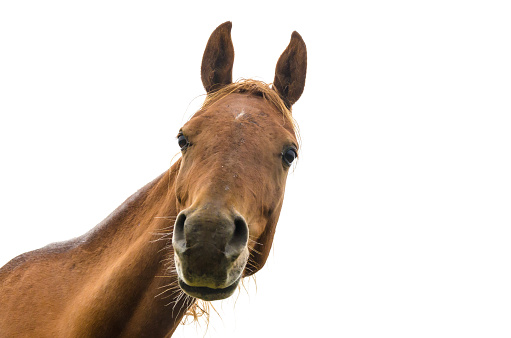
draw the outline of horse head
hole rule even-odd
[[[173,238],[174,259],[181,289],[188,295],[205,300],[214,300],[226,298],[234,292],[241,278],[257,272],[265,263],[269,253],[283,201],[287,174],[298,153],[297,133],[290,109],[303,92],[306,74],[306,47],[299,33],[293,33],[289,44],[277,62],[274,81],[271,87],[259,81],[248,80],[232,83],[232,72],[234,52],[230,33],[232,25],[228,21],[218,27],[209,38],[202,60],[201,77],[207,96],[203,106],[179,131],[177,140],[182,153],[175,188],[176,197],[179,214],[174,225]]]

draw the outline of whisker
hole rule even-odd
[[[179,288],[176,290],[174,290],[174,292],[168,295],[161,298],[162,300],[165,299],[172,297],[178,292],[182,292],[181,291]]]
[[[175,282],[169,283],[169,284],[158,287],[158,289],[159,289],[175,285],[177,285],[177,281],[173,281]]]
[[[176,289],[176,287],[172,288],[167,289],[160,293],[155,296],[155,298],[160,296],[164,294],[165,293],[169,292],[170,291],[175,291]]]
[[[171,249],[172,247],[172,245],[167,245],[165,246],[161,249],[157,252],[159,253],[162,252],[162,251]]]
[[[151,239],[150,243],[157,243],[155,242],[170,240],[170,238],[166,237],[170,235],[168,235],[167,235],[163,237],[158,239],[152,240]]]
[[[170,230],[167,231],[163,229],[159,229],[161,230],[157,230],[161,232],[153,232],[152,235],[167,235],[173,232]]]
[[[249,268],[251,268],[258,269],[258,265],[257,263],[250,260],[248,260],[246,264]]]
[[[260,255],[262,255],[262,253],[254,248],[251,249],[251,250]]]
[[[263,244],[258,242],[255,240],[249,237],[248,240],[252,243],[262,246],[263,246]]]
[[[172,309],[172,314],[174,314],[174,311],[176,306],[183,297],[184,295],[185,297],[185,293],[183,292],[181,292],[177,298],[176,297],[175,303]]]

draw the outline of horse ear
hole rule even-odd
[[[209,39],[203,55],[201,70],[201,77],[203,85],[207,93],[214,91],[225,85],[232,83],[232,72],[234,57],[234,50],[231,38],[231,33],[232,23],[229,21],[220,25],[214,30]]]
[[[299,99],[304,89],[306,76],[307,62],[307,53],[306,46],[301,36],[295,30],[292,34],[290,43],[280,57],[277,63],[273,85],[284,101],[289,108]]]

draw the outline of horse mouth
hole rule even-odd
[[[241,277],[229,286],[225,288],[215,288],[203,287],[191,286],[187,284],[179,277],[179,286],[187,295],[207,301],[221,300],[227,298],[233,294],[237,287],[241,278]]]

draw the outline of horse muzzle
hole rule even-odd
[[[243,217],[237,213],[227,213],[210,206],[206,206],[199,209],[185,209],[178,216],[175,223],[173,236],[174,258],[179,279],[179,285],[184,292],[193,297],[209,301],[227,298],[234,292],[240,280],[249,256],[248,244],[248,226]]]

